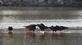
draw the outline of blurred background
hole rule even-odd
[[[21,7],[19,6],[24,7],[29,7],[27,6],[36,7],[45,7],[43,6],[48,7],[82,7],[81,3],[82,5],[82,0],[0,0],[0,6],[14,6],[19,7],[17,6]]]

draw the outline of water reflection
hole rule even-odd
[[[76,45],[74,44],[81,45],[82,43],[82,35],[79,33],[71,33],[67,34],[63,33],[46,33],[38,35],[38,34],[32,32],[26,33],[19,33],[21,34],[17,33],[13,34],[15,33],[12,34],[10,31],[8,34],[4,34],[3,38],[4,36],[3,40],[0,41],[3,41],[3,45],[69,45],[67,44],[72,45]]]
[[[3,45],[3,32],[2,34],[0,30],[0,45]]]

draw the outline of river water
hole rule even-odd
[[[15,32],[19,31],[18,32],[22,31],[20,32],[24,31],[23,32],[25,31],[25,33],[11,33],[11,34],[0,32],[1,33],[0,36],[0,45],[82,45],[82,35],[81,28],[78,32],[78,30],[73,30],[73,31],[71,30],[60,33],[42,33],[42,32],[40,33],[26,32],[25,29],[20,29],[23,28],[24,28],[24,26],[32,24],[38,24],[43,23],[47,26],[55,25],[59,25],[71,27],[82,27],[82,10],[78,8],[79,9],[67,8],[69,9],[61,8],[58,9],[54,8],[56,9],[49,8],[51,9],[47,8],[49,9],[44,9],[38,8],[40,9],[35,8],[35,9],[30,8],[26,9],[14,9],[9,8],[5,9],[0,9],[0,27],[1,31],[4,30],[2,31],[7,31],[8,26],[13,26],[15,30],[13,31]]]
[[[53,26],[57,25],[61,25],[71,27],[82,27],[82,10],[78,8],[77,9],[69,8],[63,9],[65,8],[61,8],[55,9],[57,8],[53,9],[54,8],[42,9],[44,8],[40,9],[36,8],[32,9],[28,8],[29,9],[10,9],[12,8],[8,9],[10,8],[6,9],[8,8],[4,9],[5,8],[1,9],[0,10],[0,27],[3,29],[8,27],[9,26],[13,26],[15,28],[25,28],[23,26],[31,24],[36,24],[43,23],[47,26],[55,25]]]
[[[82,33],[48,33],[42,34],[28,33],[19,33],[11,34],[7,34],[3,33],[5,34],[0,34],[0,45],[82,45]]]

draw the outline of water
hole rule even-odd
[[[53,26],[57,25],[61,25],[71,27],[82,27],[82,22],[81,24],[82,20],[82,10],[78,8],[72,9],[74,8],[65,8],[67,9],[63,8],[57,8],[59,9],[53,8],[55,9],[51,8],[47,8],[49,9],[43,8],[29,8],[25,9],[27,8],[23,9],[19,8],[17,9],[15,8],[11,9],[13,8],[8,9],[10,8],[6,8],[2,9],[1,7],[0,12],[0,28],[3,29],[8,27],[9,26],[13,26],[15,28],[25,28],[23,26],[31,24],[36,24],[43,23],[47,26],[55,25]]]
[[[82,45],[82,33],[49,33],[41,34],[37,34],[29,32],[30,33],[21,33],[9,34],[5,34],[5,33],[1,35],[0,36],[0,45]]]
[[[24,26],[32,24],[36,24],[43,23],[47,26],[56,25],[61,25],[65,26],[79,28],[77,27],[82,27],[82,9],[76,8],[78,9],[74,8],[65,8],[67,9],[63,8],[53,8],[55,9],[51,8],[46,8],[48,9],[44,8],[39,8],[35,7],[37,8],[26,8],[28,9],[24,8],[23,9],[19,8],[0,8],[0,30],[1,28],[0,33],[0,45],[82,45],[82,28],[79,30],[75,29],[77,30],[72,29],[74,30],[64,30],[61,32],[57,31],[56,33],[50,32],[27,32],[26,28],[25,30],[24,27]],[[5,28],[8,28],[8,26],[13,26],[14,28],[14,29],[13,33],[8,33],[8,30]]]

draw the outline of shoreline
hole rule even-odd
[[[68,27],[68,29],[65,30],[82,30],[82,27]],[[26,30],[26,28],[25,27],[20,27],[20,28],[14,28],[14,30]],[[4,28],[0,28],[0,30],[7,30],[7,27]],[[66,26],[67,27],[67,26]],[[37,29],[36,29],[37,30]],[[38,29],[39,30],[39,29]]]
[[[0,10],[6,9],[10,10],[8,9],[13,10],[82,10],[82,8],[80,7],[13,7],[7,6],[5,7],[0,7]]]
[[[66,34],[73,33],[82,33],[82,30],[62,30],[64,31],[60,31],[54,32],[56,31],[52,32],[54,31],[33,31],[35,32],[31,31],[12,31],[11,33],[19,33],[17,34],[22,33],[29,33],[40,34],[50,33],[49,34],[55,33],[59,33],[57,34],[62,33],[68,33]],[[1,31],[0,33],[10,33],[8,31]]]

